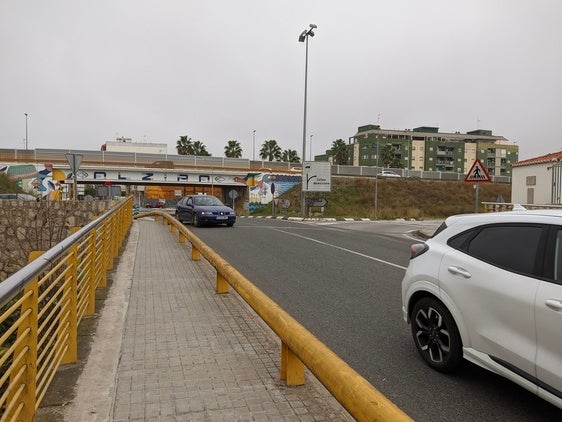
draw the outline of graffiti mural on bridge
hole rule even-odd
[[[250,214],[260,209],[290,189],[301,183],[301,175],[294,175],[273,173],[249,173],[246,179],[246,183],[249,188],[249,210]]]
[[[0,164],[0,173],[6,174],[10,180],[15,182],[26,192],[31,193],[39,197],[51,199],[60,199],[60,193],[61,183],[66,178],[64,172],[59,169],[54,169],[52,164],[46,163],[42,165],[38,164]]]

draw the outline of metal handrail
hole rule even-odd
[[[410,417],[407,415],[304,327],[195,235],[171,215],[162,211],[150,211],[138,214],[134,218],[153,216],[158,220],[161,216],[165,225],[169,225],[173,232],[178,232],[178,239],[181,244],[187,240],[191,243],[193,260],[199,260],[201,255],[217,270],[216,293],[226,293],[229,285],[248,303],[281,340],[281,378],[289,385],[299,385],[304,383],[304,364],[357,421],[411,421]]]
[[[0,420],[32,420],[56,372],[60,365],[77,362],[78,339],[77,328],[83,316],[93,314],[95,310],[95,288],[106,286],[107,272],[111,268],[132,222],[133,197],[129,197],[120,202],[102,216],[86,225],[44,253],[39,251],[31,253],[32,262],[0,283]]]
[[[500,202],[482,202],[483,207],[485,212],[489,212],[510,211],[519,206],[525,209],[529,210],[552,209],[562,209],[562,205],[556,204],[519,204]]]

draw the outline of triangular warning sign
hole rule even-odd
[[[480,160],[476,159],[472,166],[470,170],[467,174],[465,178],[465,182],[491,182],[490,176]]]

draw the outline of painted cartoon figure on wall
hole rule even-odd
[[[0,164],[0,173],[6,174],[10,180],[17,182],[20,187],[25,191],[33,194],[38,197],[54,200],[60,200],[61,196],[61,181],[65,179],[64,172],[58,169],[54,169],[51,163],[47,163],[43,165],[27,164],[10,165]]]
[[[264,205],[265,205],[271,202],[273,198],[271,187],[271,183],[270,176],[262,173],[255,176],[254,181],[255,185],[250,188],[250,202],[258,203]]]
[[[300,184],[301,178],[300,176],[289,175],[280,173],[249,173],[244,179],[249,190],[249,210],[250,214],[265,206],[288,190]]]

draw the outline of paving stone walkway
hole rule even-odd
[[[119,296],[106,306],[112,317],[100,319],[101,338],[94,342],[90,358],[77,386],[76,397],[66,411],[65,420],[118,421],[353,421],[351,417],[310,372],[306,371],[306,385],[297,387],[288,387],[279,380],[280,366],[280,340],[242,299],[231,288],[228,294],[216,294],[214,290],[216,272],[205,260],[191,261],[190,245],[178,243],[177,235],[161,223],[146,218],[134,221],[124,254],[120,261],[133,261],[127,276],[127,267],[115,269],[119,278],[112,287]],[[103,367],[111,374],[101,374]]]

